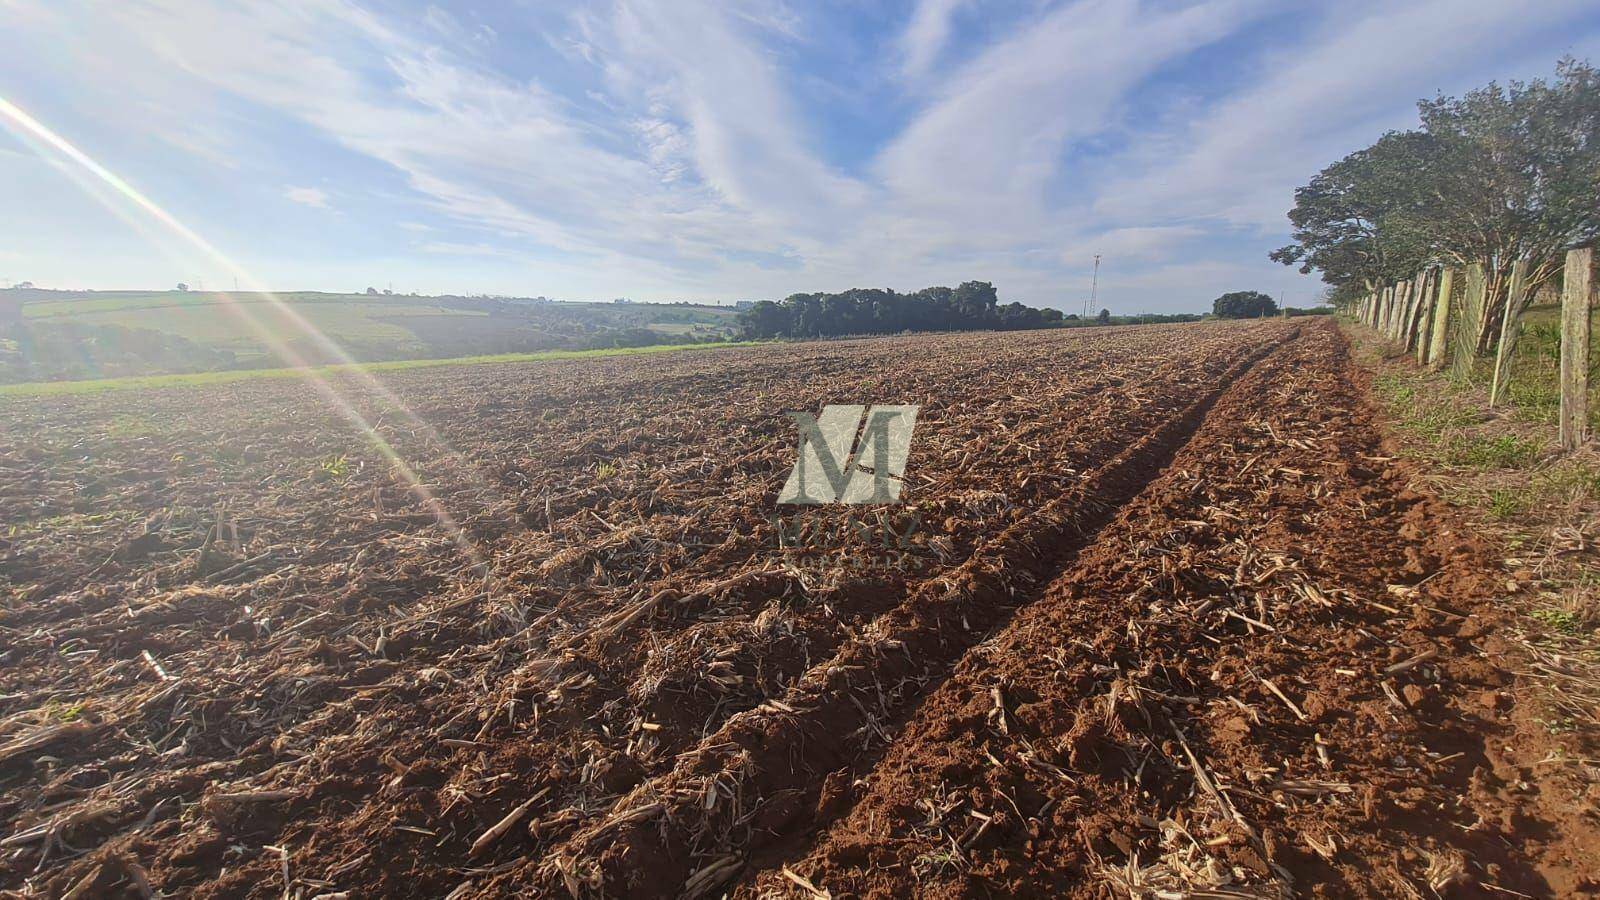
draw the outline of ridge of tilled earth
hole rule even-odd
[[[495,799],[472,810],[481,823],[419,844],[417,858],[403,861],[359,852],[396,817],[434,827],[449,822],[450,804],[441,796],[445,811],[409,800],[397,805],[395,794],[431,786],[432,767],[377,779],[378,785],[394,780],[402,790],[378,788],[349,815],[338,818],[307,796],[308,822],[284,834],[303,846],[302,865],[336,872],[341,883],[364,883],[386,892],[424,884],[435,890],[459,885],[491,895],[529,890],[529,883],[555,878],[562,894],[567,880],[541,861],[564,859],[562,845],[610,829],[635,797],[654,790],[704,751],[714,759],[727,734],[752,714],[784,708],[760,702],[761,684],[754,702],[730,706],[707,697],[678,694],[641,700],[630,687],[678,636],[712,650],[723,645],[703,627],[770,629],[772,597],[787,595],[791,629],[815,620],[826,625],[802,655],[782,646],[768,646],[762,660],[728,659],[731,674],[793,672],[777,682],[783,706],[796,694],[792,681],[858,651],[856,634],[879,634],[897,611],[912,607],[905,594],[979,568],[970,561],[892,593],[878,585],[875,592],[891,599],[886,611],[871,590],[848,590],[819,602],[788,572],[756,567],[694,590],[647,592],[633,608],[621,608],[579,633],[578,646],[555,649],[520,663],[505,679],[514,689],[476,697],[479,706],[541,706],[535,734],[520,734],[491,717],[474,739],[492,760],[486,768],[512,775]],[[1152,436],[1180,432],[1242,370],[1282,340],[1279,333],[1252,346],[1233,346],[1185,372],[1167,362],[1131,379],[1116,393],[1092,393],[1078,416],[1061,420],[1056,442],[1073,450],[1056,463],[1086,468],[1071,490],[1075,496],[1096,497],[1128,471],[1128,460],[1145,460],[1166,445]],[[517,809],[520,796],[534,797],[514,839],[475,870],[458,868],[464,846],[504,813]],[[1008,530],[1005,540],[983,542],[976,551],[1036,539],[1035,524],[1052,520],[1034,511]],[[226,895],[251,877],[244,869],[203,887]],[[349,754],[336,749],[318,771],[350,773]],[[980,635],[992,609],[970,610],[972,636]],[[848,665],[883,666],[876,650],[868,658]],[[707,711],[713,716],[709,737],[699,732]],[[1091,505],[1095,515],[1108,514],[1113,504]],[[1110,452],[1111,461],[1094,467],[1094,456]],[[681,662],[716,665],[702,655]],[[517,846],[531,837],[534,851]],[[706,802],[698,792],[690,805]],[[638,730],[648,721],[656,730]]]
[[[513,868],[481,886],[486,895],[535,887],[539,893],[608,896],[698,895],[718,887],[745,854],[759,851],[794,827],[834,784],[819,779],[855,756],[874,756],[893,736],[908,709],[948,674],[953,661],[1036,597],[1039,587],[1068,565],[1121,504],[1132,498],[1168,462],[1232,382],[1282,345],[1274,343],[1260,348],[1233,366],[1213,389],[1201,393],[1078,484],[995,537],[958,569],[927,582],[840,647],[832,657],[809,668],[783,698],[732,717],[662,776],[645,781],[615,803],[609,814],[542,858]]]
[[[1403,471],[1384,455],[1379,431],[1350,375],[1344,342],[1331,327],[1319,327],[1260,365],[1224,396],[1169,469],[1123,510],[1075,566],[996,636],[970,651],[919,708],[880,762],[827,775],[833,791],[775,848],[735,873],[735,896],[928,897],[1029,896],[1395,897],[1563,895],[1586,883],[1544,864],[1572,833],[1532,815],[1501,755],[1512,682],[1492,635],[1511,615],[1498,606],[1491,557],[1437,500],[1410,491]]]
[[[1067,455],[1027,452],[1029,505],[993,538],[963,518],[976,543],[925,583],[864,583],[829,597],[843,606],[811,615],[812,585],[761,563],[752,534],[737,534],[643,593],[577,580],[564,601],[537,594],[538,618],[479,591],[445,596],[370,633],[342,605],[292,614],[272,649],[310,703],[282,733],[243,749],[200,741],[168,771],[119,770],[133,753],[99,760],[100,746],[59,743],[42,750],[49,781],[7,838],[6,866],[40,863],[44,895],[140,894],[142,882],[207,895],[271,895],[340,892],[473,896],[1106,896],[1325,897],[1558,896],[1593,888],[1593,832],[1530,801],[1533,757],[1507,746],[1530,738],[1506,724],[1516,697],[1492,557],[1438,501],[1410,490],[1403,466],[1388,458],[1335,329],[1313,324],[1205,357],[1207,371],[1177,380],[1169,364],[1125,379],[1103,365],[1084,384],[1084,422],[1065,421]],[[167,684],[146,673],[126,697],[146,718],[208,738],[232,715],[228,694],[191,676]],[[673,672],[739,685],[727,692],[636,695],[627,682],[681,645]],[[624,566],[641,552],[599,524],[595,539],[611,548],[572,561]],[[167,595],[162,613],[252,601],[211,591]],[[74,635],[72,649],[107,643],[135,674],[145,667],[114,631]],[[717,650],[757,634],[797,635],[801,643],[761,645],[761,660]],[[782,450],[737,462],[735,470],[761,476]],[[619,445],[644,454],[660,439],[642,430]],[[40,669],[41,684],[69,686],[68,668]],[[331,643],[347,634],[366,652],[354,661]],[[1070,479],[1048,480],[1050,464],[1081,467]],[[6,789],[37,788],[12,766]],[[635,490],[631,468],[612,490]],[[535,582],[567,571],[539,566]]]
[[[762,701],[901,601],[908,586],[873,582],[827,596],[837,608],[810,615],[817,593],[789,573],[769,571],[762,525],[725,514],[727,540],[655,572],[652,592],[590,574],[681,550],[605,523],[689,504],[621,457],[606,491],[648,495],[647,505],[556,508],[561,535],[584,555],[549,554],[547,534],[513,538],[503,565],[535,564],[513,578],[533,587],[517,602],[470,585],[454,591],[418,562],[374,586],[363,577],[381,542],[319,561],[309,575],[244,572],[235,585],[182,562],[75,554],[123,580],[92,584],[60,604],[25,601],[6,609],[5,624],[51,639],[21,646],[8,675],[31,679],[64,712],[88,689],[89,709],[48,744],[2,763],[11,829],[0,877],[55,892],[134,891],[140,877],[162,888],[226,895],[282,893],[280,858],[262,844],[286,848],[297,892],[351,885],[386,893],[442,893],[459,884],[478,886],[556,846],[612,810],[618,791],[664,772],[708,730]],[[981,482],[997,461],[1025,467],[1002,485],[1019,503],[1002,522],[1023,516],[1058,483],[1098,477],[1094,459],[1115,455],[1228,380],[1240,360],[1279,340],[1287,328],[1273,325],[1211,333],[1141,370],[1106,358],[1036,359],[1006,348],[959,361],[970,370],[939,414],[961,429],[998,422],[992,439],[921,440],[960,488]],[[383,484],[345,489],[330,528],[339,543],[406,525]],[[767,494],[774,470],[794,451],[744,428],[738,432],[741,494]],[[991,395],[998,353],[1038,375],[1067,372],[1068,383],[1037,383],[1031,393]],[[612,451],[579,444],[578,452],[648,454],[666,437],[646,422],[622,433]],[[536,793],[514,833],[476,855],[473,839]],[[959,502],[937,511],[976,542],[984,536],[984,507]],[[700,692],[638,695],[630,685],[643,673],[653,685],[682,675]],[[947,363],[900,374],[937,386],[955,378]],[[552,505],[530,487],[519,502],[548,524]],[[814,382],[793,398],[802,406],[834,389]],[[5,713],[30,707],[26,690],[7,696]],[[436,555],[441,540],[414,534],[410,543]],[[743,407],[719,414],[726,423],[750,412]],[[742,640],[748,653],[717,657]],[[1035,418],[1022,415],[1029,403],[1045,403]],[[640,668],[673,661],[665,674]],[[694,434],[674,436],[692,449]]]

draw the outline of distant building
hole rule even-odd
[[[753,308],[756,302],[753,300],[737,300],[734,305],[736,309],[740,309],[740,310]]]
[[[617,298],[612,302],[615,304],[630,304],[634,301],[628,298]]]

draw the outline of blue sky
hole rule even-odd
[[[1274,0],[922,0],[495,2],[122,0],[0,0],[0,94],[130,183],[272,288],[486,293],[585,298],[729,300],[868,285],[908,290],[969,279],[993,280],[1004,299],[1077,310],[1087,293],[1092,255],[1102,253],[1101,303],[1117,312],[1200,310],[1221,291],[1257,288],[1308,306],[1318,285],[1265,258],[1286,240],[1291,191],[1330,161],[1414,120],[1417,98],[1550,71],[1563,53],[1600,61],[1600,8],[1590,0],[1281,3]],[[0,129],[0,280],[69,288],[166,287],[178,281],[228,288],[232,277],[33,139]]]

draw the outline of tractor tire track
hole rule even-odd
[[[1214,405],[1245,373],[1299,336],[1298,327],[1237,363],[1215,388],[1181,406],[1161,424],[1067,492],[994,538],[958,570],[925,584],[826,661],[810,669],[783,700],[734,716],[664,776],[647,780],[617,802],[608,816],[583,830],[539,864],[514,870],[484,886],[490,892],[535,884],[543,893],[608,896],[664,896],[716,886],[713,879],[752,854],[782,842],[816,805],[827,775],[880,751],[920,698],[939,684],[964,653],[1034,600],[1114,516],[1115,512],[1154,479],[1194,435]]]

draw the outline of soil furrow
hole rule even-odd
[[[871,619],[902,601],[913,573],[876,581],[848,580],[819,594],[789,572],[764,569],[775,561],[766,559],[744,571],[755,579],[717,579],[706,596],[696,592],[698,566],[641,594],[641,601],[656,596],[662,584],[682,586],[675,597],[633,621],[625,631],[601,636],[578,631],[579,643],[560,653],[547,648],[506,677],[515,688],[457,701],[484,709],[485,729],[472,737],[487,750],[491,769],[522,773],[533,782],[523,790],[546,792],[530,814],[529,834],[537,847],[553,848],[607,813],[619,791],[626,793],[641,780],[665,775],[680,755],[732,717],[788,691],[796,677],[854,633],[875,627]],[[1238,366],[1229,359],[1249,355],[1247,347],[1231,347],[1224,353],[1198,348],[1191,364],[1165,363],[1137,376],[1079,380],[1073,389],[1092,398],[1076,416],[1064,415],[1073,408],[1040,410],[1030,432],[1050,421],[1046,446],[1062,447],[1050,464],[1079,466],[1098,455],[1121,452],[1132,438],[1172,418],[1198,387],[1222,385]],[[390,814],[392,800],[374,785],[374,800],[342,816],[350,830],[319,828],[313,849],[360,846],[376,821]],[[437,865],[417,864],[430,879],[449,874],[443,867],[459,853],[459,835],[419,852],[438,855]],[[496,712],[510,707],[537,710],[536,731],[521,734]],[[351,726],[338,720],[318,723],[320,731],[339,736]],[[724,581],[740,583],[727,590],[714,586]],[[730,678],[743,679],[736,687],[723,687]],[[363,766],[353,761],[342,768],[359,771]],[[962,514],[960,506],[936,515]],[[686,607],[679,600],[702,598]]]
[[[1332,328],[1320,328],[1240,381],[1165,473],[1132,501],[1081,560],[995,638],[972,651],[920,708],[880,763],[842,778],[818,832],[759,860],[734,893],[751,897],[788,889],[791,871],[836,897],[1077,896],[1191,894],[1244,897],[1565,894],[1539,856],[1570,824],[1533,819],[1495,745],[1503,730],[1492,714],[1511,676],[1475,643],[1508,614],[1490,603],[1495,586],[1482,554],[1437,502],[1410,492],[1387,458],[1346,370],[1343,344]],[[1315,533],[1316,553],[1298,544]]]
[[[162,891],[205,895],[274,894],[279,858],[250,848],[293,847],[296,870],[320,881],[392,892],[449,892],[469,863],[498,868],[561,845],[731,719],[791,690],[798,677],[901,603],[921,578],[938,577],[1226,377],[1229,367],[1282,331],[1272,323],[1211,327],[1176,345],[1169,330],[899,339],[774,349],[762,359],[696,353],[666,361],[442,372],[397,379],[396,391],[458,450],[439,445],[372,398],[355,397],[491,557],[497,581],[474,578],[450,537],[336,421],[287,385],[230,385],[224,410],[190,390],[53,400],[19,408],[0,454],[0,469],[45,473],[7,506],[22,524],[0,548],[0,635],[12,638],[0,687],[5,737],[72,722],[48,750],[0,763],[8,834],[54,825],[84,857],[25,843],[0,860],[0,883],[60,892],[110,855],[132,852]],[[766,516],[794,451],[782,411],[861,397],[922,401],[925,415],[912,453],[927,541],[912,548],[920,568],[868,576],[842,569],[817,576],[789,571]],[[467,854],[477,835],[540,790],[522,825],[476,859]],[[599,640],[585,634],[666,590],[673,597]],[[618,414],[617,399],[643,392],[653,400]],[[217,797],[275,797],[249,809]],[[404,854],[371,854],[374,843],[404,847]]]
[[[1230,384],[1278,345],[1254,351],[1225,374],[1217,387],[1171,411],[1151,432],[1037,512],[1003,532],[957,571],[925,584],[825,662],[811,668],[782,700],[733,717],[665,776],[645,783],[620,800],[605,820],[582,831],[567,847],[556,850],[535,874],[515,870],[487,886],[491,891],[537,877],[545,890],[579,887],[608,896],[657,896],[728,856],[754,852],[781,838],[816,805],[824,774],[836,771],[859,754],[892,740],[896,722],[920,694],[937,684],[954,660],[1036,596],[1037,586],[1071,563],[1075,552],[1093,541],[1093,533],[1167,464]]]

